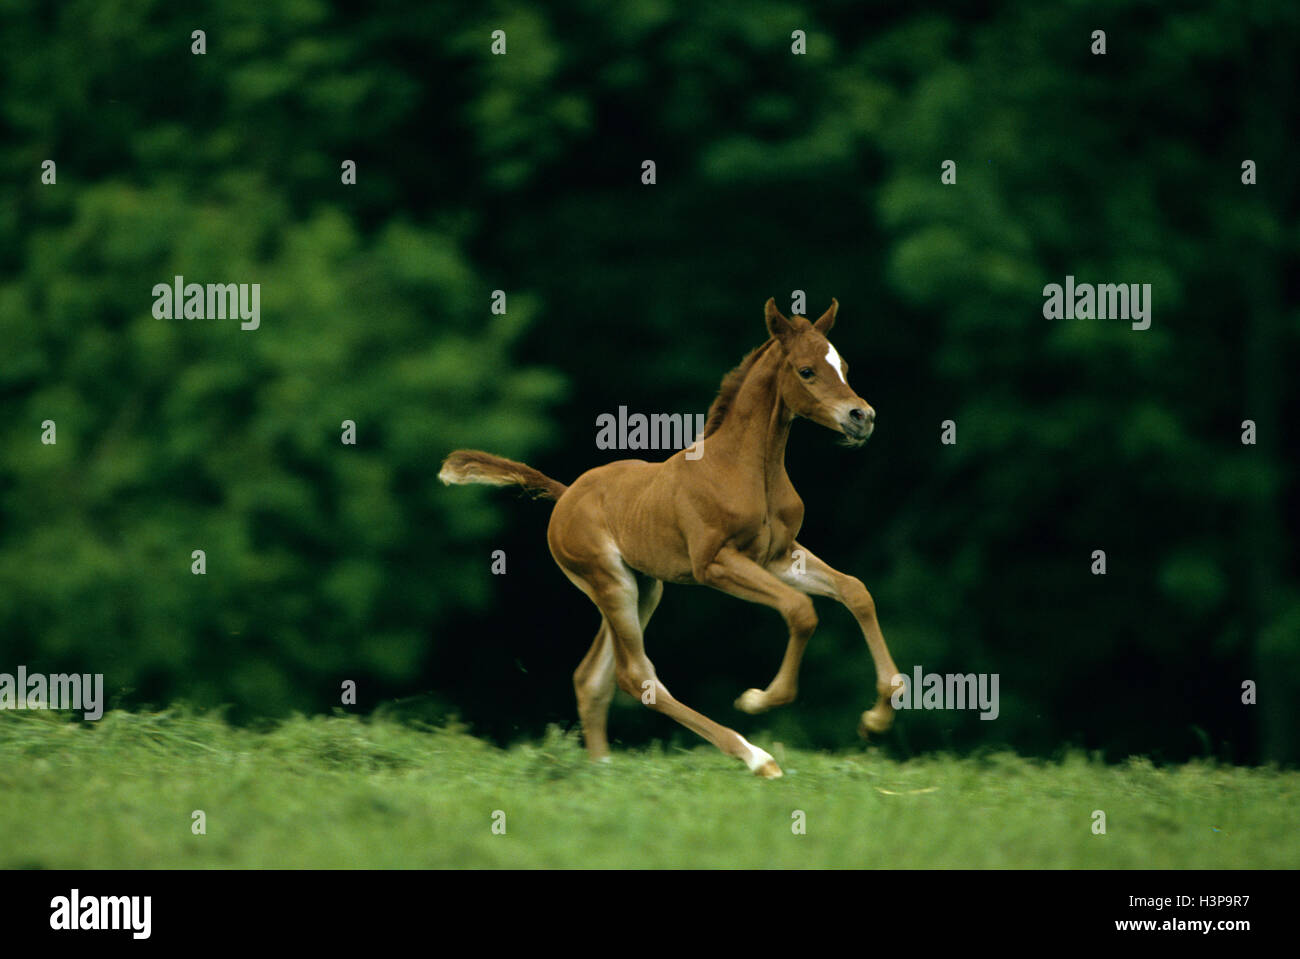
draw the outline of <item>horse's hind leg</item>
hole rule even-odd
[[[608,759],[607,718],[615,687],[613,639],[608,622],[604,618],[590,649],[576,670],[573,678],[579,716],[586,748],[591,760]]]
[[[574,685],[585,744],[590,758],[599,760],[608,758],[607,719],[615,688],[615,665],[613,635],[607,620],[602,617],[601,626],[590,649],[574,673]],[[638,604],[638,618],[641,629],[645,627],[662,597],[662,582],[646,577],[639,577]]]
[[[639,601],[639,592],[635,576],[616,554],[606,553],[600,559],[578,564],[569,557],[560,565],[570,579],[592,599],[601,611],[612,633],[615,665],[615,679],[619,687],[656,711],[666,714],[713,744],[726,754],[742,761],[756,774],[770,778],[782,775],[778,766],[768,753],[750,744],[736,732],[713,721],[676,700],[658,678],[644,648],[640,611],[644,606]],[[654,592],[660,588],[655,580]]]

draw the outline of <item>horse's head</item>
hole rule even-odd
[[[834,323],[839,305],[833,298],[830,307],[814,324],[801,315],[790,319],[780,313],[773,298],[765,303],[766,326],[784,355],[778,376],[778,387],[783,400],[792,412],[843,434],[848,445],[859,446],[866,442],[874,428],[875,413],[872,407],[849,387],[846,377],[848,367],[826,337]]]

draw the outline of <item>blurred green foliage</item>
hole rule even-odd
[[[871,587],[900,667],[1000,673],[1003,711],[995,724],[957,713],[907,715],[893,744],[902,751],[1000,742],[1040,753],[1068,745],[1175,759],[1208,750],[1231,760],[1296,759],[1300,661],[1296,470],[1298,199],[1294,146],[1300,8],[1289,2],[937,4],[925,11],[787,2],[392,4],[71,2],[56,6],[14,0],[0,14],[0,523],[0,665],[103,672],[121,702],[232,702],[245,717],[331,708],[344,678],[361,683],[360,709],[425,692],[501,740],[574,719],[568,676],[595,632],[597,614],[552,565],[544,543],[545,506],[435,482],[440,457],[464,445],[525,459],[565,482],[611,458],[594,447],[595,416],[618,409],[703,413],[723,373],[762,338],[761,302],[806,289],[811,311],[841,300],[835,343],[881,420],[865,451],[842,451],[815,425],[795,429],[787,465],[809,509],[802,541]],[[647,635],[652,656],[676,695],[716,718],[816,747],[846,743],[874,684],[868,656],[848,614],[824,607],[797,705],[756,720],[730,712],[731,698],[776,670],[784,633],[771,613],[706,591],[670,589]],[[1084,282],[1152,283],[1153,325],[1043,319],[1042,287],[1069,274]],[[180,274],[191,282],[260,282],[263,324],[153,319],[151,287]],[[628,740],[690,736],[621,699],[611,729]],[[1239,704],[1245,679],[1259,683],[1259,707]],[[190,552],[207,551],[207,576],[190,575]],[[1089,574],[1092,550],[1107,551],[1107,576]],[[507,576],[489,575],[490,552],[509,556]],[[1257,422],[1258,445],[1240,444],[1241,420]],[[507,315],[489,313],[492,290],[508,292]],[[793,29],[807,32],[808,55],[790,55]],[[944,419],[957,421],[957,445],[938,443]],[[1089,53],[1094,29],[1107,30],[1107,55]],[[357,446],[339,443],[342,421],[357,422]],[[45,159],[58,162],[58,185],[40,184]],[[44,420],[57,422],[57,446],[38,442]],[[940,184],[940,163],[957,161],[957,184]],[[507,56],[488,54],[496,29],[508,36]],[[207,54],[191,55],[192,30],[206,30]],[[1258,164],[1258,185],[1241,184],[1244,159]],[[657,185],[640,184],[645,159],[657,162]],[[346,159],[357,161],[356,186],[339,182]]]

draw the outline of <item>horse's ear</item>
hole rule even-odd
[[[784,343],[787,339],[795,333],[795,329],[791,321],[782,314],[777,307],[774,298],[769,298],[765,304],[765,317],[767,328],[772,336]]]
[[[813,324],[816,330],[824,335],[830,331],[834,324],[838,308],[838,303],[836,299],[832,298],[830,308]]]

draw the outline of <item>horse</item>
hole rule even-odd
[[[615,685],[693,731],[762,778],[783,776],[772,755],[674,698],[658,676],[644,646],[644,631],[661,598],[664,583],[700,584],[779,611],[788,629],[788,645],[777,673],[766,689],[746,689],[733,704],[741,711],[755,715],[794,701],[802,655],[818,621],[810,596],[830,597],[849,609],[861,629],[876,668],[876,703],[859,718],[858,735],[883,734],[893,722],[891,695],[898,672],[883,638],[872,596],[859,579],[834,569],[797,541],[805,509],[785,469],[785,451],[792,420],[803,417],[840,434],[842,444],[860,448],[873,433],[876,411],[847,384],[847,365],[827,338],[839,310],[836,299],[815,323],[802,316],[784,317],[770,297],[763,308],[769,337],[725,377],[708,412],[702,437],[662,462],[624,459],[590,469],[568,486],[524,464],[477,450],[457,450],[446,457],[438,476],[443,483],[515,486],[554,504],[546,534],[551,555],[564,574],[597,606],[602,618],[596,638],[572,677],[585,746],[591,760],[608,760],[607,719]]]

